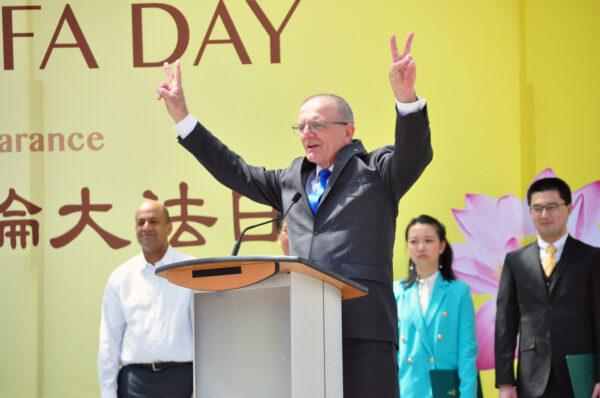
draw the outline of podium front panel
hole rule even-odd
[[[278,274],[257,284],[234,290],[199,292],[194,292],[195,366],[195,398],[201,398],[343,398],[342,365],[341,308],[340,290],[324,281],[304,274],[291,272]]]
[[[194,294],[195,328],[195,396],[199,398],[246,398],[291,397],[290,328],[290,316],[289,275],[282,274],[256,285],[247,288],[223,292],[203,292]]]

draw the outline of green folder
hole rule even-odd
[[[432,390],[432,398],[439,398],[458,397],[460,396],[459,385],[460,382],[457,370],[435,369],[429,371]]]
[[[429,370],[430,379],[432,388],[432,397],[435,398],[460,397],[460,389],[459,391],[460,382],[457,370],[453,369],[449,370],[441,369]],[[477,398],[483,398],[481,383],[479,373],[478,371],[477,376]]]
[[[566,355],[566,360],[571,382],[573,389],[575,398],[587,398],[591,397],[596,380],[596,364],[595,366],[596,357],[596,353],[590,353],[588,354]]]

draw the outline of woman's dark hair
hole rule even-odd
[[[456,278],[452,270],[453,252],[451,247],[446,238],[446,233],[445,226],[435,218],[427,215],[420,215],[410,221],[405,230],[405,241],[408,241],[408,233],[410,228],[416,224],[425,224],[432,225],[436,231],[440,242],[446,242],[445,249],[440,255],[439,261],[440,269],[439,271],[444,280],[450,281],[456,279]],[[408,276],[403,283],[407,289],[411,287],[418,278],[416,266],[409,256],[408,269]]]

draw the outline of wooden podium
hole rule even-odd
[[[359,297],[367,293],[368,288],[299,257],[285,256],[240,256],[190,260],[157,267],[156,274],[166,278],[172,283],[195,290],[193,297],[193,318],[195,349],[194,360],[194,397],[201,398],[343,398],[341,314],[341,300]]]

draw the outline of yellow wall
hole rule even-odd
[[[242,65],[231,45],[208,45],[200,65],[192,66],[218,1],[169,1],[185,15],[190,27],[190,41],[182,59],[184,84],[191,111],[248,161],[275,168],[286,166],[291,158],[302,155],[298,139],[289,132],[302,99],[316,92],[336,92],[350,101],[356,115],[358,135],[370,149],[392,142],[393,96],[386,78],[390,61],[387,39],[392,32],[404,37],[410,29],[416,32],[413,51],[417,64],[417,92],[428,100],[435,159],[400,205],[399,230],[395,267],[397,278],[404,276],[406,260],[402,235],[408,219],[423,212],[438,216],[448,227],[451,242],[464,241],[449,209],[463,207],[466,192],[497,197],[509,193],[522,197],[524,189],[538,172],[550,166],[576,189],[598,178],[599,141],[593,118],[596,113],[594,96],[599,90],[598,1],[582,1],[571,4],[555,1],[431,2],[302,0],[281,35],[281,64],[269,63],[269,38],[245,2],[224,0],[253,64]],[[45,70],[39,68],[66,2],[38,2],[42,10],[13,12],[14,32],[34,32],[34,38],[14,38],[15,70],[1,70],[0,133],[102,132],[105,146],[100,151],[0,153],[0,204],[10,189],[44,209],[34,217],[41,225],[39,246],[13,249],[6,243],[0,249],[0,311],[3,325],[0,329],[0,397],[92,397],[98,395],[95,365],[101,296],[109,272],[138,251],[133,231],[133,213],[148,188],[162,199],[178,197],[180,181],[188,183],[191,197],[206,200],[196,213],[219,218],[213,228],[199,227],[208,244],[182,250],[198,257],[228,254],[234,237],[230,193],[213,180],[178,144],[163,105],[153,100],[154,88],[163,78],[162,69],[132,67],[131,3],[118,1],[90,2],[78,0],[69,3],[100,67],[89,70],[78,49],[55,49]],[[91,214],[101,227],[133,244],[113,251],[89,228],[64,248],[53,248],[48,241],[74,227],[80,215],[59,216],[58,209],[65,204],[80,204],[80,190],[89,186],[92,203],[111,203],[111,211]],[[146,57],[158,59],[173,49],[174,25],[162,13],[151,11],[144,15]],[[277,27],[293,1],[259,0],[261,6]],[[249,242],[242,247],[243,254],[278,253],[274,242]],[[486,394],[493,395],[493,372],[483,372]],[[70,29],[64,26],[58,42],[74,42]],[[223,26],[218,22],[212,37],[227,37]],[[27,4],[23,0],[3,1],[2,7]]]
[[[522,134],[531,137],[531,147],[527,149],[531,154],[530,166],[534,170],[525,170],[525,178],[530,178],[541,169],[550,165],[574,187],[579,187],[597,179],[600,153],[597,122],[597,94],[600,90],[600,79],[597,74],[600,69],[600,47],[596,39],[600,33],[600,27],[596,18],[600,12],[600,2],[584,0],[569,4],[557,1],[538,1],[528,2],[522,7],[525,19],[521,41],[525,50],[525,59],[521,66],[523,71],[522,90],[522,108],[527,129]]]

